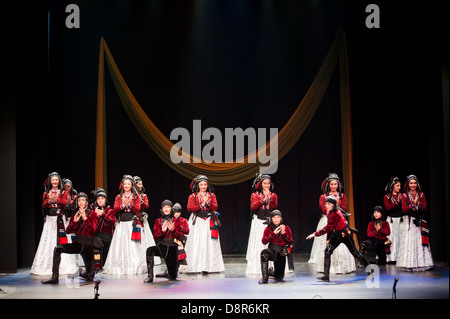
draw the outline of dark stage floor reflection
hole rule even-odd
[[[329,283],[319,282],[316,277],[315,265],[306,263],[310,255],[304,254],[294,254],[295,271],[286,275],[283,282],[270,281],[265,285],[258,284],[259,276],[245,275],[246,262],[244,255],[230,255],[224,256],[226,272],[214,274],[192,274],[180,273],[177,281],[169,281],[163,278],[156,278],[152,284],[143,284],[146,274],[138,275],[117,276],[98,273],[95,279],[101,281],[98,287],[99,299],[258,299],[391,299],[393,295],[393,283],[397,277],[396,299],[449,299],[449,269],[447,264],[438,262],[432,270],[421,272],[405,272],[391,264],[376,269],[374,279],[368,280],[364,268],[358,268],[354,273],[342,275],[332,275]],[[93,299],[95,294],[94,283],[86,283],[82,280],[68,278],[63,274],[58,285],[42,285],[40,281],[49,277],[31,275],[29,269],[21,269],[16,274],[0,274],[0,299]],[[163,263],[155,267],[155,273],[164,272],[165,266]]]

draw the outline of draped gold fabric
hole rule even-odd
[[[127,85],[104,39],[101,37],[100,46],[97,111],[96,174],[96,187],[106,186],[106,141],[104,69],[104,59],[106,61],[111,77],[119,97],[128,115],[140,134],[149,146],[164,163],[182,175],[190,179],[200,174],[207,175],[212,184],[225,186],[239,183],[254,178],[262,164],[258,163],[256,151],[245,156],[242,162],[237,160],[233,163],[195,163],[191,154],[189,163],[180,163],[176,164],[171,161],[170,152],[174,144],[160,131],[143,110]],[[350,97],[348,83],[348,65],[344,30],[339,29],[331,46],[319,70],[310,87],[291,117],[279,132],[277,138],[268,141],[266,145],[269,149],[278,146],[279,161],[292,149],[305,131],[316,112],[328,87],[331,78],[338,62],[340,66],[340,83],[342,135],[343,178],[348,198],[348,211],[353,212],[352,155],[352,146],[350,108]],[[350,223],[354,225],[354,217],[352,213]]]

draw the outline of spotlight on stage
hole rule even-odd
[[[399,279],[398,277],[395,277],[393,286],[392,295],[392,299],[396,299],[396,286]]]

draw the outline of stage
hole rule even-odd
[[[449,269],[447,264],[437,262],[432,270],[421,272],[405,272],[390,264],[375,269],[374,278],[369,281],[363,268],[358,268],[354,273],[342,275],[331,275],[329,283],[321,282],[316,279],[315,265],[307,263],[309,254],[294,254],[295,271],[286,275],[284,282],[276,282],[272,279],[265,285],[258,284],[259,277],[245,275],[246,262],[244,255],[224,255],[225,272],[213,274],[192,274],[180,273],[177,281],[169,281],[163,278],[155,278],[154,283],[144,284],[145,274],[138,275],[118,276],[97,273],[95,280],[100,280],[98,287],[98,299],[141,299],[218,300],[233,300],[237,302],[247,300],[302,299],[393,299],[393,283],[397,277],[396,299],[449,299]],[[21,269],[15,274],[0,274],[0,299],[95,299],[95,283],[87,283],[77,278],[71,279],[62,274],[58,285],[43,285],[39,282],[50,277],[31,275],[29,269]],[[163,262],[155,267],[155,274],[163,272],[165,267]]]

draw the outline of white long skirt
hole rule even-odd
[[[331,256],[330,274],[344,274],[354,272],[356,271],[356,266],[355,259],[348,249],[343,243],[336,248]],[[316,269],[319,273],[324,271],[324,254],[326,246],[326,235],[322,235],[324,236],[315,237],[311,251],[310,258],[308,263],[312,263],[316,264]],[[326,215],[322,215],[320,219],[316,230],[320,230],[327,225],[327,219]]]
[[[421,229],[414,224],[415,217],[403,217],[403,221],[400,225],[400,234],[401,240],[399,244],[397,258],[396,266],[402,268],[408,271],[423,271],[432,268],[434,264],[431,252],[430,245],[426,246],[422,245]]]
[[[142,232],[145,233],[145,236],[141,239],[146,240],[146,245],[149,247],[155,246],[156,244],[150,227],[147,219],[144,219],[144,223],[143,221],[144,227],[142,228]],[[161,260],[160,257],[156,256],[154,256],[154,264],[157,265],[161,264]]]
[[[264,231],[268,224],[264,224],[265,220],[261,220],[256,217],[256,215],[253,215],[250,232],[246,256],[247,265],[246,270],[246,275],[261,275],[261,251],[267,248],[269,244],[263,244],[262,240],[264,233]],[[285,273],[294,272],[289,267],[287,260],[286,261]],[[269,268],[274,266],[273,261],[269,261]]]
[[[30,272],[35,275],[52,275],[53,255],[54,249],[57,244],[57,234],[58,230],[57,221],[57,216],[46,216],[40,240]],[[72,274],[78,271],[78,267],[75,255],[67,254],[61,254],[61,261],[59,270],[60,274]],[[67,227],[68,222],[63,216],[64,227]],[[71,243],[71,236],[68,236],[68,242]]]
[[[133,225],[133,221],[120,221],[116,227],[112,239],[110,248],[104,267],[104,274],[131,275],[147,273],[146,255],[146,251],[149,246],[146,232],[141,230],[141,241],[139,242],[131,240]]]
[[[397,261],[398,249],[400,242],[401,239],[400,234],[400,227],[402,218],[400,217],[393,218],[389,216],[387,217],[387,221],[389,224],[390,228],[390,232],[391,232],[389,236],[387,236],[391,243],[390,249],[391,253],[387,256],[387,262],[393,262]]]
[[[193,219],[195,215],[192,213],[188,221],[189,227],[189,233],[185,247],[187,265],[180,265],[180,272],[185,273],[192,273],[209,272],[207,273],[221,272],[225,270],[220,243],[220,236],[216,239],[211,238],[210,219],[196,218],[194,226],[193,223]]]

